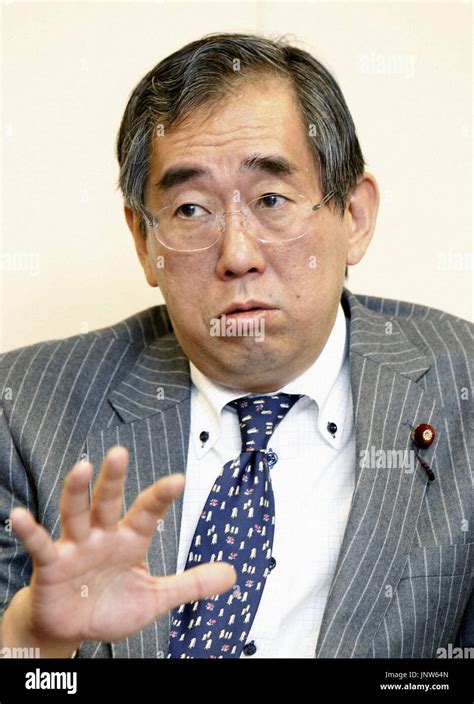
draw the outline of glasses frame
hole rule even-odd
[[[225,231],[225,216],[228,214],[235,214],[242,213],[245,223],[247,220],[247,215],[246,211],[250,204],[260,199],[262,195],[248,202],[246,209],[230,210],[213,213],[218,220],[220,233],[212,243],[204,247],[189,249],[177,249],[167,244],[161,240],[157,232],[160,228],[158,218],[161,212],[171,206],[165,206],[158,211],[156,215],[152,215],[148,210],[143,207],[141,211],[147,226],[152,228],[159,243],[164,247],[172,251],[179,252],[198,252],[207,250],[214,246],[221,238]],[[277,241],[264,239],[249,233],[249,236],[265,244],[277,245],[282,244],[300,239],[306,235],[310,227],[303,233],[295,237]],[[330,191],[317,203],[311,205],[310,212],[315,212],[319,210],[331,200],[335,196],[335,191]],[[300,197],[304,198],[311,203],[311,199],[303,194],[294,194]],[[275,195],[286,195],[284,193]],[[272,195],[272,193],[268,193],[267,195]]]

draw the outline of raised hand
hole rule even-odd
[[[33,571],[30,585],[16,594],[5,614],[4,621],[12,608],[8,624],[8,639],[14,638],[15,624],[13,608],[19,618],[20,604],[22,625],[18,629],[19,640],[26,641],[25,633],[32,634],[31,642],[56,644],[72,652],[83,640],[110,642],[122,639],[144,628],[177,605],[228,591],[236,581],[235,569],[228,563],[208,563],[172,576],[160,577],[148,575],[145,560],[158,520],[164,516],[171,503],[184,490],[184,475],[179,473],[161,479],[140,493],[125,516],[121,519],[122,493],[128,465],[128,453],[125,447],[115,446],[108,451],[97,479],[90,505],[88,488],[94,467],[87,461],[77,463],[66,478],[60,504],[62,533],[55,543],[45,528],[38,524],[32,514],[24,508],[16,508],[11,512],[12,528],[33,558]]]

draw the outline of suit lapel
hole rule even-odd
[[[356,484],[347,525],[316,648],[316,657],[367,657],[375,633],[392,598],[404,568],[413,539],[416,524],[427,486],[427,480],[413,454],[414,446],[411,440],[411,427],[423,422],[431,424],[439,431],[445,424],[434,400],[428,396],[416,382],[430,367],[424,354],[410,342],[396,324],[368,310],[350,292],[344,291],[343,303],[351,316],[350,335],[351,384],[353,396],[356,443]],[[444,449],[445,440],[440,432],[431,447],[419,453],[432,466],[437,452]],[[398,458],[404,458],[405,462],[401,467]]]
[[[86,444],[88,456],[94,467],[95,480],[108,448],[116,444],[124,445],[129,450],[129,467],[124,493],[124,513],[128,510],[139,493],[161,477],[178,471],[185,472],[186,467],[190,425],[190,388],[189,365],[176,341],[174,333],[168,333],[165,337],[146,347],[140,355],[131,371],[110,395],[108,400],[121,418],[122,423],[91,432],[87,437]],[[147,557],[149,573],[156,576],[174,574],[176,570],[182,507],[182,496],[170,508],[162,524],[158,524]],[[138,633],[112,645],[113,658],[158,658],[167,656],[169,616],[166,615]]]

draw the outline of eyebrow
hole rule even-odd
[[[298,167],[287,159],[279,155],[268,155],[254,154],[240,161],[239,172],[247,171],[260,172],[272,175],[281,176],[290,176],[300,171]],[[159,190],[167,191],[176,186],[202,176],[210,176],[211,172],[208,168],[193,166],[175,166],[168,168],[157,182],[152,185]]]

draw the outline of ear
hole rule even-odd
[[[153,270],[150,261],[150,257],[148,251],[147,236],[142,231],[141,226],[142,218],[140,214],[129,207],[125,205],[124,207],[125,219],[134,239],[135,247],[146,278],[149,285],[156,288],[158,284],[154,276]]]
[[[346,263],[349,265],[355,265],[362,259],[371,241],[375,227],[380,197],[377,183],[374,177],[370,174],[365,172],[359,181],[356,187],[351,194],[347,208],[347,212],[349,216],[349,227],[348,246]]]

